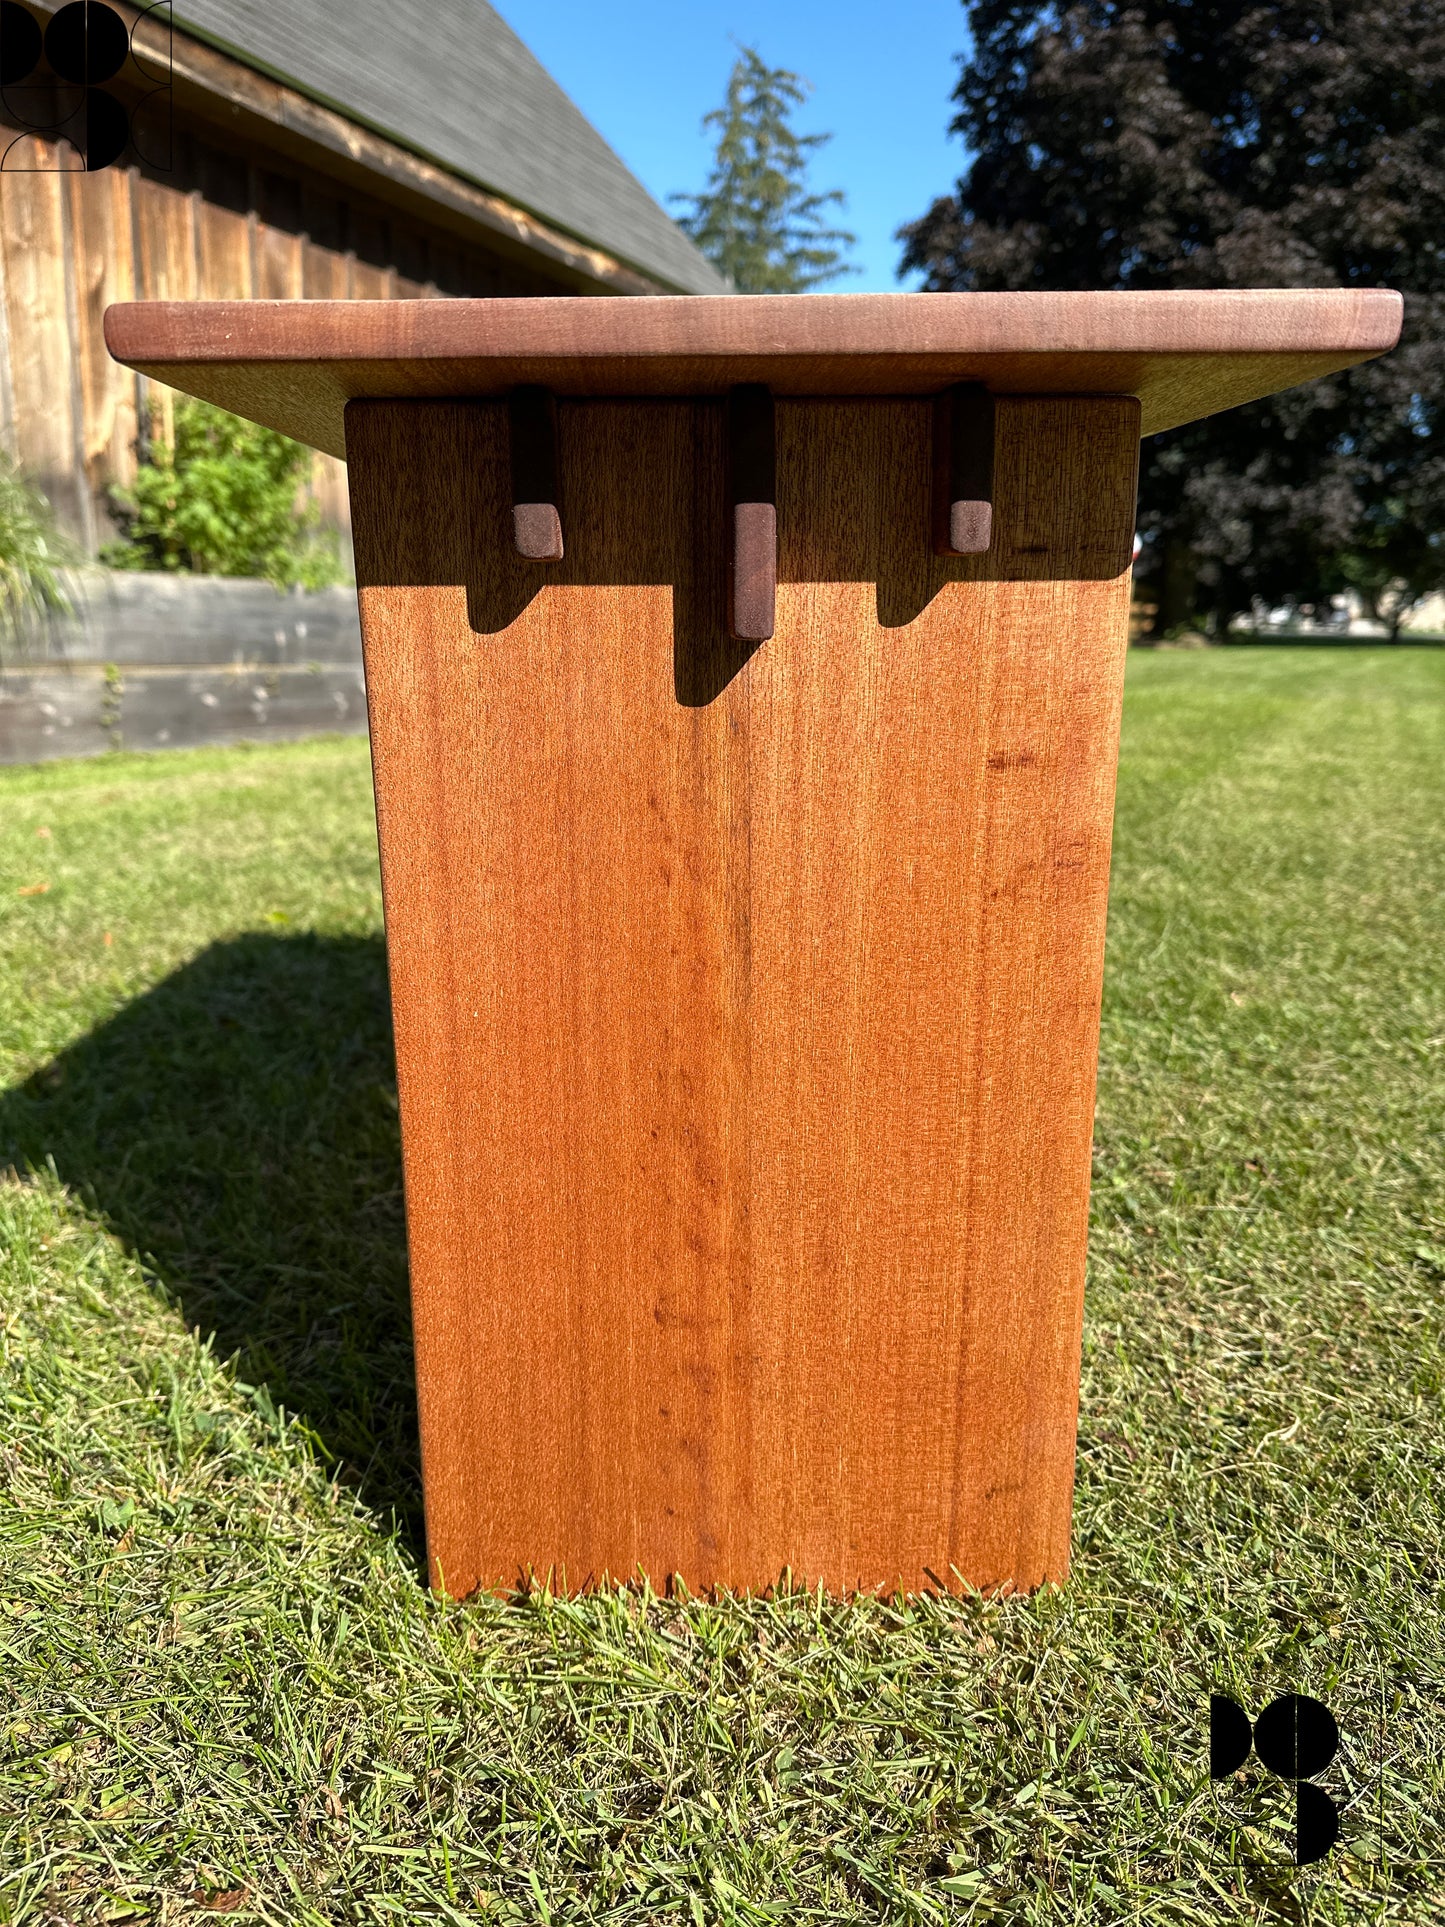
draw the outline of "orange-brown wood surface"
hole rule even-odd
[[[727,636],[722,405],[705,399],[560,402],[566,559],[531,565],[514,553],[505,406],[488,402],[354,402],[347,424],[399,1068],[429,1541],[434,1573],[456,1594],[545,1572],[573,1588],[605,1575],[758,1588],[792,1573],[830,1586],[1033,1585],[1067,1570],[1095,1065],[1140,409],[1135,399],[998,399],[993,550],[964,559],[931,552],[931,406],[918,399],[777,402],[778,625],[761,646]]]
[[[1402,298],[1385,288],[1239,291],[916,294],[645,298],[621,302],[572,299],[306,303],[240,302],[118,304],[107,316],[107,342],[120,361],[340,456],[345,404],[355,398],[501,396],[517,384],[539,384],[573,396],[720,395],[739,383],[763,383],[792,396],[929,394],[959,382],[983,382],[993,393],[1125,395],[1140,399],[1142,433],[1151,434],[1317,377],[1389,350],[1399,335]]]

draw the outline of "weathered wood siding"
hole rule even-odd
[[[104,349],[100,321],[107,304],[124,299],[293,298],[365,299],[564,293],[556,279],[501,256],[454,230],[426,225],[299,167],[267,165],[267,157],[227,153],[196,131],[177,127],[171,171],[117,167],[94,174],[78,171],[74,153],[31,137],[9,159],[37,172],[0,172],[0,443],[40,482],[65,528],[91,553],[114,534],[108,490],[130,480],[149,424],[168,439],[175,394],[114,364]],[[343,464],[318,454],[312,484],[326,520],[346,528],[350,513]]]
[[[77,400],[85,492],[94,512],[97,537],[109,529],[104,507],[110,482],[127,482],[134,471],[138,434],[137,385],[133,376],[110,357],[103,338],[103,316],[110,303],[133,299],[136,288],[130,179],[123,171],[94,174],[73,173],[62,176],[68,196],[71,250],[74,262],[76,339],[74,349],[79,375]]]

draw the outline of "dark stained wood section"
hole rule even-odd
[[[514,539],[518,554],[532,561],[559,561],[565,552],[560,507],[560,489],[555,402],[549,391],[536,385],[515,388],[509,399],[509,437]]]
[[[543,574],[514,554],[505,402],[357,402],[347,423],[401,1095],[429,1543],[434,1577],[457,1595],[542,1572],[573,1588],[608,1575],[759,1588],[791,1571],[832,1587],[1031,1586],[1067,1572],[1095,1067],[1140,409],[1135,399],[999,399],[992,551],[969,559],[930,553],[931,405],[926,399],[777,400],[778,622],[760,647],[728,636],[722,400],[560,401],[568,553]]]
[[[729,629],[735,640],[757,643],[771,638],[775,628],[777,561],[775,417],[771,393],[763,384],[736,387],[727,397],[725,419],[729,533]]]
[[[992,396],[979,384],[959,384],[936,399],[934,421],[934,482],[933,529],[935,550],[940,554],[981,555],[991,546],[995,422]]]
[[[560,298],[390,303],[150,303],[113,305],[106,317],[106,341],[117,359],[336,455],[344,451],[343,412],[349,398],[501,396],[520,383],[540,383],[560,395],[720,395],[739,383],[766,382],[777,395],[930,395],[958,382],[981,382],[996,394],[1116,394],[1139,398],[1143,433],[1154,433],[1345,367],[1388,350],[1399,336],[1401,297],[1385,290],[1267,290],[1190,293],[1071,293],[648,297],[622,302]]]

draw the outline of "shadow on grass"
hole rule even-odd
[[[41,1167],[50,1157],[61,1179],[159,1275],[192,1325],[237,1359],[238,1373],[306,1421],[369,1505],[394,1516],[420,1558],[422,1542],[419,1459],[409,1318],[400,1150],[384,948],[380,939],[256,934],[215,944],[0,1100],[0,1164]]]

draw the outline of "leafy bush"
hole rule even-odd
[[[307,449],[277,432],[242,420],[211,403],[182,399],[174,410],[174,445],[155,440],[130,489],[113,488],[112,501],[124,538],[103,548],[100,559],[112,568],[266,577],[278,587],[324,588],[341,580],[342,572],[335,533],[320,529],[317,505],[298,506],[298,493],[310,458]]]
[[[57,533],[49,501],[7,457],[0,454],[0,635],[10,640],[19,636],[33,617],[68,612],[69,603],[61,581],[60,571],[72,558],[68,544]]]

